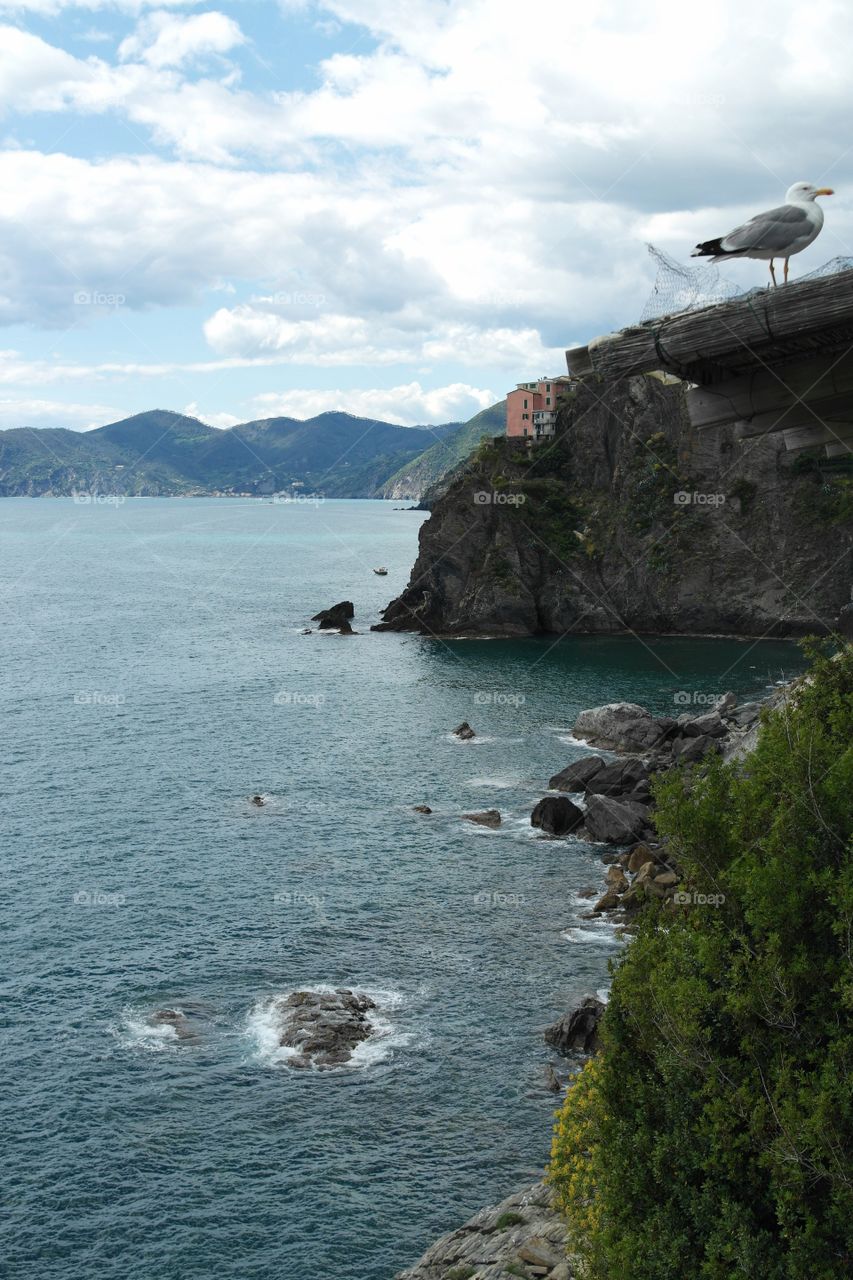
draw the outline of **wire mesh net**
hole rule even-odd
[[[684,265],[650,243],[648,250],[657,267],[654,287],[641,315],[640,323],[666,316],[696,310],[750,294],[764,292],[758,288],[745,288],[722,277],[718,267],[711,263],[690,267]],[[798,281],[823,278],[853,268],[853,257],[835,257],[807,275],[798,277]]]

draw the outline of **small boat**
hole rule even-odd
[[[373,570],[374,573],[380,576],[386,576],[388,572],[387,568],[383,567],[375,567]]]

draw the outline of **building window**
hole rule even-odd
[[[523,413],[522,418],[524,420],[529,420],[529,413]]]
[[[524,437],[528,437],[528,428],[524,427],[523,432]]]
[[[524,409],[528,409],[528,400],[524,398],[523,405]]]
[[[549,394],[546,398],[546,405],[550,406],[551,402],[551,397]]]
[[[551,384],[546,384],[546,391],[549,392],[551,391]]]

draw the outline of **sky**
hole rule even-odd
[[[839,255],[853,255],[853,7],[844,0],[774,1],[604,0],[309,0],[0,0],[0,425],[89,428],[155,407],[186,412],[217,427],[282,414],[303,418],[333,408],[410,425],[468,419],[519,381],[565,372],[565,349],[639,319],[656,279],[649,241],[688,266],[692,246],[775,204],[797,179],[834,188],[821,237],[791,264],[794,279]],[[740,260],[719,269],[740,288],[765,283],[767,264]]]

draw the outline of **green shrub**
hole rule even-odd
[[[712,762],[704,774],[679,770],[657,786],[657,824],[684,870],[687,906],[650,905],[642,912],[636,935],[615,969],[611,998],[601,1025],[602,1050],[581,1074],[559,1113],[550,1171],[584,1275],[593,1280],[832,1280],[849,1273],[853,1250],[853,1089],[851,934],[853,930],[853,658],[848,648],[835,660],[815,653],[812,671],[788,705],[767,718],[756,749],[744,767]]]
[[[497,1220],[495,1226],[495,1230],[499,1231],[507,1229],[513,1226],[519,1225],[525,1222],[523,1215],[513,1211],[509,1211],[500,1215]]]

